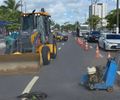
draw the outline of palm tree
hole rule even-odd
[[[8,13],[9,19],[12,19],[16,21],[16,19],[17,21],[20,16],[20,11],[17,9],[21,6],[20,1],[16,2],[16,0],[5,0],[4,3],[4,8],[6,8]]]
[[[97,26],[101,19],[100,17],[96,15],[93,15],[87,19],[87,23],[88,22],[91,27],[92,25],[92,29],[95,30],[96,30]]]
[[[7,10],[5,6],[0,6],[0,20],[5,20],[7,17],[7,13],[6,15]]]
[[[18,11],[18,9],[21,5],[19,0],[16,4],[16,0],[6,0],[5,2],[4,0],[5,7],[9,10],[13,12],[14,10],[15,12]]]
[[[8,29],[9,27],[14,29],[18,27],[20,27],[20,17],[21,11],[20,13],[19,8],[21,5],[20,1],[16,2],[16,0],[5,0],[4,3],[4,5],[0,6],[0,13],[2,10],[2,13],[0,15],[0,19],[7,21],[13,22],[14,24],[8,26]]]

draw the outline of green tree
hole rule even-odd
[[[97,26],[101,19],[99,16],[93,15],[90,17],[89,17],[87,21],[90,26],[91,26],[93,30],[96,30]]]
[[[108,29],[112,30],[114,28],[114,24],[115,25],[117,20],[115,19],[117,19],[116,14],[116,10],[111,10],[113,11],[110,11],[106,17],[105,17],[108,23],[107,26]],[[119,17],[120,15],[120,8],[119,10]],[[120,28],[120,24],[119,22],[119,26]]]
[[[20,26],[20,16],[21,12],[17,9],[22,5],[20,5],[20,1],[16,2],[16,0],[5,0],[4,3],[4,5],[0,6],[0,13],[1,11],[0,16],[0,20],[9,21],[14,23],[12,24],[7,26],[7,29],[13,29],[11,30],[18,29]]]
[[[61,31],[65,30],[66,31],[74,31],[75,29],[75,24],[65,23],[67,24],[61,25]]]
[[[50,22],[50,26],[54,26],[55,25],[55,21],[51,19]]]
[[[54,26],[54,28],[58,28],[56,29],[60,30],[60,26],[57,22]]]
[[[0,6],[0,20],[6,20],[8,16],[7,17],[8,13],[5,12],[9,12],[8,11],[5,6]]]
[[[20,1],[16,2],[16,0],[5,0],[4,3],[6,8],[12,12],[17,12],[19,7],[21,6]]]
[[[68,30],[73,31],[75,30],[75,25],[73,24],[67,24],[67,26],[66,26]]]

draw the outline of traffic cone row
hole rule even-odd
[[[77,43],[83,48],[84,48],[85,51],[88,51],[89,49],[89,47],[88,42],[83,40],[79,38],[77,38]],[[98,44],[96,47],[96,58],[100,58],[100,52]],[[111,55],[109,51],[107,54],[107,57],[108,59],[111,58]]]
[[[96,58],[100,58],[100,53],[98,45],[97,44],[96,51]],[[107,54],[107,57],[108,59],[111,58],[111,55],[109,51]]]
[[[83,42],[83,40],[79,38],[77,38],[77,42],[82,48]]]
[[[88,42],[87,41],[85,42],[85,46],[84,50],[86,50],[86,52],[89,48]]]
[[[81,47],[82,49],[83,47],[86,52],[89,48],[88,42],[83,40],[84,39],[77,38],[77,42]]]
[[[83,42],[80,38],[79,39],[78,37],[78,42],[81,46]]]

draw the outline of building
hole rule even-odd
[[[100,17],[102,20],[102,25],[105,26],[107,25],[107,23],[105,19],[104,19],[107,14],[107,4],[105,3],[94,3],[90,5],[89,8],[89,17],[93,16],[91,15],[96,15]]]
[[[89,17],[93,15],[96,15],[100,17],[101,18],[105,18],[105,17],[107,14],[107,5],[104,3],[95,3],[89,6]]]

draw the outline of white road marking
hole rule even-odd
[[[35,83],[39,78],[39,76],[34,76],[33,78],[26,87],[22,93],[22,94],[27,93],[29,93]]]
[[[61,47],[59,47],[58,49],[60,52],[61,48]]]
[[[34,76],[33,78],[28,84],[22,93],[22,94],[27,93],[29,93],[31,90],[33,86],[39,78],[39,76]],[[24,97],[22,100],[26,100]]]
[[[90,46],[91,49],[94,47]]]
[[[64,43],[61,44],[64,45]]]
[[[101,53],[100,56],[102,59],[104,57]]]
[[[120,75],[120,71],[117,71],[117,74]]]

